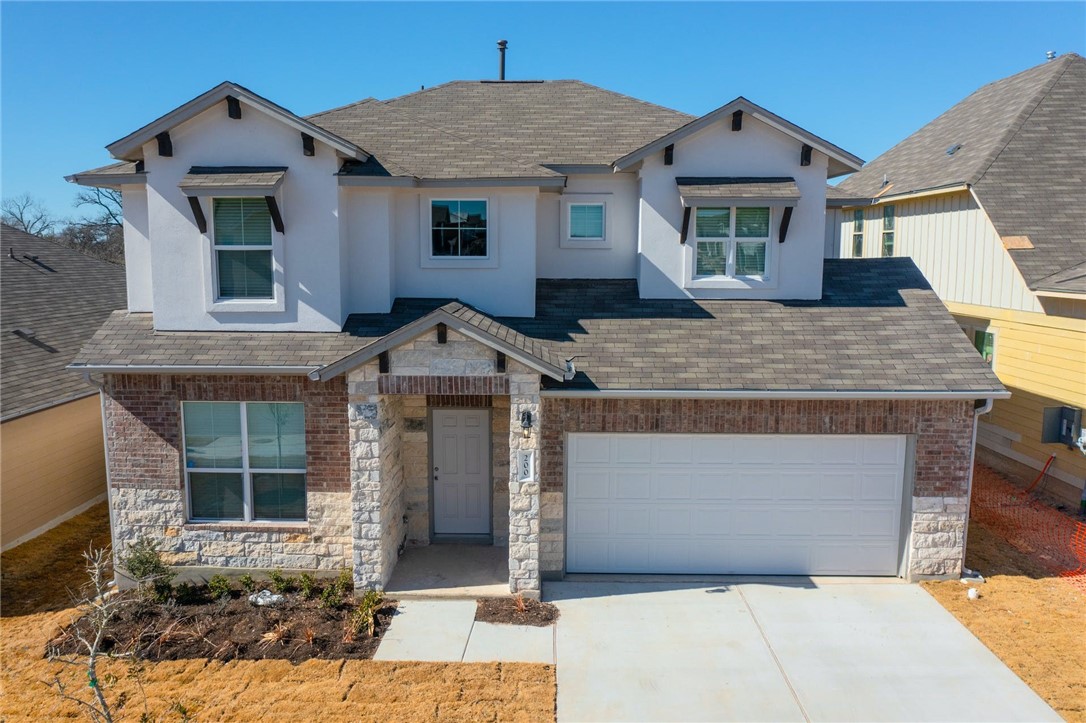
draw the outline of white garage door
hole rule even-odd
[[[897,575],[906,442],[902,435],[698,435],[664,434],[571,434],[568,440],[567,501],[567,568],[568,572],[820,575]]]

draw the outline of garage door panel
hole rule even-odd
[[[630,434],[570,435],[567,501],[567,570],[577,572],[893,575],[898,567],[905,442],[902,436],[732,435]]]

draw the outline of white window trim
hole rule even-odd
[[[492,197],[468,196],[459,196],[454,194],[421,195],[420,212],[421,241],[420,252],[420,265],[424,268],[463,269],[498,268],[498,243],[495,231],[498,227],[497,218],[497,205]],[[452,256],[433,256],[432,251],[432,204],[436,201],[481,201],[487,203],[487,218],[486,222],[487,240],[487,256],[456,257]]]
[[[181,402],[181,452],[185,491],[185,523],[200,524],[246,524],[274,526],[308,524],[309,483],[307,468],[297,469],[281,469],[253,468],[249,466],[247,418],[247,402],[225,401],[186,400]],[[194,518],[190,514],[192,507],[191,496],[190,473],[211,473],[238,474],[239,468],[188,468],[187,463],[187,446],[184,419],[184,405],[188,402],[218,404],[239,404],[242,463],[241,469],[243,489],[243,519]],[[257,520],[253,518],[252,484],[251,473],[306,474],[305,498],[306,502],[306,517],[302,519],[289,519]],[[280,403],[303,404],[303,426],[304,424],[304,402],[256,402],[260,403]],[[308,440],[305,447],[308,456]]]
[[[217,246],[214,240],[214,197],[208,196],[198,198],[207,220],[207,232],[202,235],[203,240],[205,308],[206,312],[285,312],[285,251],[284,234],[277,232],[273,226],[271,230],[271,238],[273,290],[273,299],[223,299],[218,296]],[[284,206],[277,190],[276,194],[280,209]]]
[[[688,230],[687,257],[684,270],[684,287],[695,289],[745,289],[756,290],[775,289],[777,285],[779,258],[776,225],[778,214],[777,207],[769,206],[769,236],[765,239],[766,247],[766,258],[765,273],[760,276],[733,276],[737,241],[760,241],[764,239],[736,239],[735,234],[736,208],[751,207],[765,208],[765,205],[755,206],[731,205],[729,237],[700,239],[697,235],[696,226],[697,207],[692,207]],[[725,242],[727,246],[727,264],[726,269],[729,275],[721,276],[696,276],[697,246],[699,241],[710,242]],[[725,208],[725,206],[706,206],[706,208]]]
[[[849,220],[850,231],[849,232],[849,258],[863,258],[865,251],[865,239],[866,213],[861,209],[852,209],[852,216]],[[855,254],[855,246],[856,236],[860,236],[860,255]],[[860,221],[857,231],[856,213],[860,213]]]
[[[898,218],[896,212],[896,205],[892,204],[888,204],[882,207],[882,212],[879,217],[879,239],[878,256],[884,258],[892,258],[898,255],[897,233],[898,227]],[[892,236],[893,253],[888,256],[884,254],[886,233]],[[885,227],[887,210],[890,210],[890,217],[893,222],[893,229],[887,230]]]
[[[609,203],[611,193],[579,193],[562,195],[561,216],[560,248],[588,249],[611,248],[612,244],[611,232],[612,224],[611,210],[613,204]],[[602,205],[604,209],[604,217],[603,221],[604,233],[603,237],[597,238],[572,238],[571,233],[571,218],[570,207],[575,205]]]

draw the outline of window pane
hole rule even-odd
[[[475,201],[463,201],[459,202],[459,214],[461,222],[464,226],[475,227],[485,227],[487,219],[487,201],[477,200]]]
[[[304,405],[300,403],[250,403],[246,405],[249,462],[249,468],[278,469],[306,469]]]
[[[863,234],[853,234],[853,257],[860,258],[863,256]]]
[[[226,520],[243,520],[243,477],[241,473],[189,473],[190,495],[190,518],[195,519]]]
[[[459,234],[456,228],[434,228],[432,231],[432,256],[455,256],[459,255]]]
[[[478,256],[482,257],[487,255],[487,232],[485,228],[462,228],[460,231],[460,256]]]
[[[890,231],[894,230],[894,225],[895,217],[894,219],[895,210],[894,205],[884,207],[883,212],[883,231]]]
[[[306,519],[305,474],[252,473],[253,493],[253,519],[296,520]]]
[[[218,250],[217,255],[219,298],[238,298],[269,299],[274,298],[272,279],[272,258],[271,251],[230,251]]]
[[[853,219],[854,227],[854,232],[862,233],[864,220],[864,212],[861,208],[854,211]]]
[[[766,242],[737,242],[735,272],[736,276],[760,276],[765,274],[766,252]]]
[[[578,238],[600,239],[604,237],[604,204],[571,204],[569,208],[570,220],[570,238]]]
[[[726,242],[697,242],[696,272],[697,276],[721,276],[726,274]]]
[[[696,208],[695,234],[699,238],[721,238],[729,236],[730,218],[730,208]]]
[[[271,245],[271,220],[266,201],[262,198],[226,198],[214,200],[214,224],[215,244],[220,245]]]
[[[241,444],[240,405],[236,403],[184,402],[183,407],[183,421],[185,436],[186,468],[241,468]]]
[[[769,221],[770,217],[769,208],[736,208],[736,236],[742,238],[769,238]]]
[[[894,232],[891,231],[882,233],[882,257],[892,257],[894,254]]]
[[[981,354],[987,364],[991,365],[994,357],[994,334],[980,330],[977,330],[974,335],[974,345]]]
[[[431,208],[432,224],[433,228],[445,228],[457,224],[459,220],[454,220],[458,210],[458,202],[454,201],[431,201]]]

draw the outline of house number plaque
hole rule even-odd
[[[522,482],[530,482],[535,480],[535,450],[518,450],[517,455],[517,481]]]

